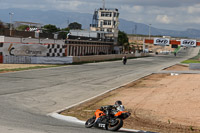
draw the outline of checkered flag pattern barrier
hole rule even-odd
[[[64,45],[54,44],[48,44],[47,49],[48,47],[48,51],[47,56],[52,57],[61,57],[65,56],[65,46]]]

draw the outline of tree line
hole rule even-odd
[[[42,27],[41,27],[44,33],[45,32],[51,34],[56,33],[63,36],[63,38],[67,38],[66,37],[70,30],[75,29],[80,29],[80,30],[82,29],[82,25],[76,22],[75,22],[68,24],[68,26],[69,27],[63,28],[56,27],[56,25],[49,24],[45,25]],[[129,46],[129,44],[127,34],[124,32],[119,30],[118,37],[118,45],[123,46],[126,50]],[[17,29],[15,30],[24,31],[28,28],[36,28],[35,26],[21,25],[15,28]],[[11,26],[9,25],[5,26],[1,20],[0,21],[0,29],[2,29]]]

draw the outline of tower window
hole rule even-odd
[[[101,17],[112,17],[112,13],[110,12],[101,12]]]
[[[104,25],[111,25],[111,20],[104,20]]]

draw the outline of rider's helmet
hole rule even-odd
[[[122,105],[122,101],[119,100],[115,102],[115,105],[118,106]]]

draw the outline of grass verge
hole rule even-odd
[[[186,64],[195,63],[200,63],[200,60],[189,60],[191,59],[180,62]]]
[[[187,60],[180,62],[183,63],[187,64],[194,63],[200,63],[200,50],[198,54],[198,55]]]
[[[21,71],[26,70],[38,69],[45,68],[57,67],[64,66],[62,65],[48,65],[46,66],[38,66],[30,67],[20,68],[6,69],[0,69],[0,73],[9,72]]]

